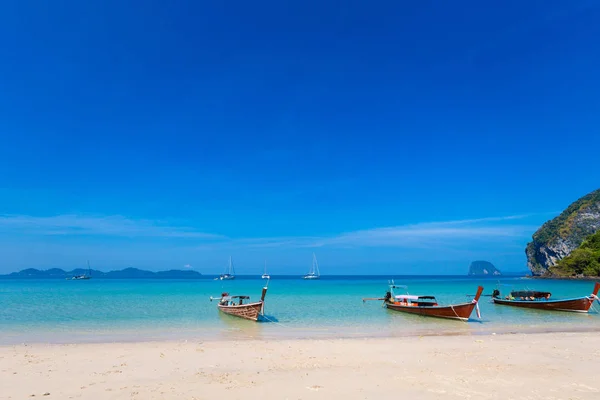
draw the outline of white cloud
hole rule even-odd
[[[0,215],[0,232],[16,233],[41,236],[56,235],[65,236],[86,235],[122,237],[134,237],[191,238],[202,239],[203,243],[198,248],[209,245],[208,249],[241,247],[246,248],[309,248],[332,247],[344,248],[367,247],[429,247],[460,242],[520,238],[530,236],[537,227],[527,225],[515,224],[514,221],[529,217],[529,215],[518,215],[472,219],[432,222],[358,230],[331,235],[245,238],[232,239],[222,235],[202,232],[196,228],[170,225],[159,221],[127,218],[119,215],[109,216],[97,216],[69,214],[40,217],[21,215]]]
[[[431,246],[458,242],[523,238],[530,236],[537,228],[533,226],[512,224],[507,222],[526,218],[530,215],[513,215],[511,216],[432,222],[359,230],[327,236],[291,237],[243,239],[231,241],[230,245],[236,245],[245,247],[262,248],[288,247],[295,248],[341,247],[345,248],[362,247],[431,247]]]
[[[109,216],[97,216],[70,214],[41,217],[22,215],[0,215],[0,232],[18,233],[30,235],[87,235],[133,237],[163,237],[186,238],[215,239],[222,239],[223,236],[201,232],[193,228],[177,226],[173,226],[155,221],[140,219],[130,219],[119,215]]]
[[[505,217],[498,217],[423,223],[390,227],[375,228],[344,233],[330,238],[324,238],[315,244],[319,246],[341,244],[371,246],[399,246],[412,245],[416,242],[420,242],[430,239],[470,239],[508,237],[521,237],[530,234],[534,228],[528,226],[504,224],[498,224],[498,222],[514,220],[527,217],[525,216],[507,216]]]
[[[524,245],[539,225],[541,216],[512,216],[432,222],[362,229],[329,235],[231,238],[226,236],[202,232],[196,227],[188,227],[162,221],[137,220],[120,216],[98,216],[68,214],[48,217],[38,217],[22,215],[0,215],[0,250],[4,256],[0,262],[0,268],[55,267],[74,267],[84,265],[85,259],[91,259],[103,269],[118,268],[128,265],[144,268],[164,269],[181,266],[216,272],[215,267],[229,254],[261,264],[265,255],[279,260],[280,265],[297,265],[301,262],[298,256],[317,249],[319,254],[328,255],[348,265],[364,262],[392,263],[458,260],[465,262],[472,258],[488,257],[505,252],[516,252],[510,262],[522,262]],[[83,241],[69,240],[80,235],[92,236],[101,240]],[[120,241],[104,240],[111,237],[134,238],[124,245]],[[64,240],[48,240],[49,235],[60,235]]]

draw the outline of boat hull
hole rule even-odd
[[[262,312],[264,302],[260,301],[262,302],[251,303],[240,305],[227,306],[223,305],[218,305],[218,310],[226,314],[253,321],[257,321]]]
[[[313,275],[307,275],[302,278],[305,280],[315,280],[319,279],[319,276]]]
[[[541,310],[574,312],[587,313],[591,307],[594,301],[594,298],[586,297],[562,300],[539,300],[537,301],[533,300],[529,301],[513,300],[494,298],[492,299],[495,304],[517,307]]]
[[[431,317],[451,319],[455,319],[463,321],[468,321],[473,310],[476,306],[476,303],[465,303],[456,305],[442,306],[416,306],[395,304],[389,302],[385,304],[388,309],[395,311]]]

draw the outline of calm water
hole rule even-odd
[[[93,280],[85,281],[46,280],[0,280],[0,343],[35,342],[67,342],[204,338],[340,337],[439,334],[481,334],[530,331],[600,330],[600,315],[595,312],[584,314],[536,311],[492,305],[488,296],[480,300],[482,320],[474,319],[468,323],[407,315],[382,309],[380,302],[362,303],[361,298],[382,296],[387,289],[387,277],[329,277],[316,281],[275,277],[270,281],[265,313],[272,322],[255,323],[220,314],[209,298],[225,291],[235,294],[248,294],[255,300],[259,298],[263,280],[239,278],[233,281],[195,280]],[[516,287],[551,291],[555,298],[581,296],[591,293],[593,282],[532,280],[518,278],[478,279],[459,277],[396,277],[395,283],[408,285],[410,294],[435,294],[440,303],[464,302],[469,294],[473,294],[480,283],[485,287],[484,294],[490,294],[499,282]],[[499,289],[510,290],[505,286]]]

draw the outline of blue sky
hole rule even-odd
[[[77,267],[89,259],[95,267],[105,270],[129,266],[151,269],[180,268],[187,264],[204,273],[220,273],[231,253],[240,273],[256,273],[266,258],[274,273],[303,273],[310,265],[312,252],[316,251],[323,273],[463,273],[472,259],[488,259],[507,271],[525,269],[524,246],[536,228],[579,197],[599,187],[600,59],[600,5],[592,1],[471,1],[221,2],[75,1],[47,2],[20,0],[2,2],[0,12],[0,273],[28,267]]]

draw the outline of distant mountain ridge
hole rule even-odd
[[[125,268],[126,269],[105,272],[97,270],[91,270],[91,277],[94,279],[198,279],[202,277],[201,273],[191,270],[173,270],[153,272],[134,268]],[[78,275],[88,274],[89,270],[80,268],[70,271],[66,271],[58,268],[54,268],[46,270],[41,270],[29,268],[24,270],[4,275],[0,275],[0,279],[63,279]]]
[[[554,275],[553,269],[558,265],[561,260],[568,256],[584,242],[587,238],[600,230],[600,188],[580,198],[570,205],[557,217],[545,223],[533,234],[532,241],[527,244],[526,251],[528,265],[533,275],[542,276]]]

